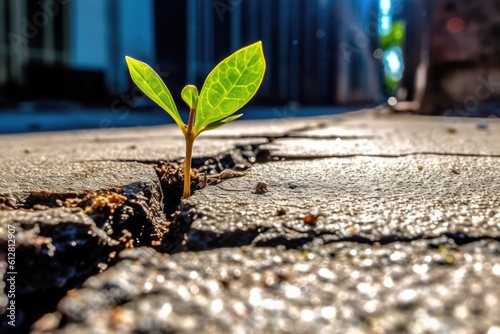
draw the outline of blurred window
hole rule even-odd
[[[29,64],[38,63],[50,66],[67,64],[69,60],[69,26],[70,2],[58,0],[42,0],[38,1],[28,0],[0,0],[0,87],[13,82],[19,85],[24,85],[26,76],[25,70]]]

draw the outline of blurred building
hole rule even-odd
[[[433,16],[430,25],[432,33],[430,41],[429,58],[429,66],[422,106],[422,112],[428,114],[442,114],[465,117],[474,116],[488,117],[493,116],[500,117],[500,67],[498,59],[500,58],[500,0],[482,0],[470,1],[448,0],[437,0],[432,2],[432,10]]]
[[[154,5],[153,0],[0,0],[0,93],[11,98],[56,98],[94,102],[102,102],[107,95],[126,90],[129,86],[128,75],[124,70],[123,54],[128,54],[151,63],[155,62]]]
[[[194,83],[200,86],[208,73],[216,63],[237,49],[258,40],[263,41],[268,68],[263,85],[257,96],[256,102],[271,104],[282,104],[294,101],[306,104],[349,104],[381,101],[384,94],[380,66],[381,61],[374,56],[378,39],[377,25],[380,0],[354,0],[350,1],[328,0],[196,0],[175,1],[153,0],[0,0],[0,94],[15,99],[54,98],[94,102],[104,101],[106,97],[129,93],[132,87],[123,57],[128,55],[147,62],[160,73],[176,97],[185,83]]]

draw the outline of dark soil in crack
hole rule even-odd
[[[58,302],[71,290],[80,288],[86,279],[115,264],[115,255],[123,249],[138,246],[151,241],[155,235],[161,235],[161,220],[151,218],[152,211],[160,209],[153,193],[149,187],[137,184],[131,184],[121,189],[104,190],[82,194],[68,193],[33,193],[22,203],[16,203],[15,208],[11,205],[4,213],[7,217],[11,214],[8,226],[14,226],[16,230],[16,327],[12,328],[5,320],[0,323],[1,332],[25,333],[29,331],[30,326],[44,314],[54,311]],[[5,240],[1,238],[0,243],[3,249]],[[6,253],[0,252],[0,257],[4,258]]]
[[[160,201],[161,193],[147,184],[132,183],[119,189],[112,189],[83,193],[31,193],[22,204],[17,202],[14,209],[10,200],[4,199],[3,203],[11,203],[4,213],[4,217],[16,230],[16,307],[16,328],[11,328],[5,320],[0,323],[0,332],[28,332],[32,324],[44,314],[55,311],[57,303],[70,291],[80,288],[86,279],[116,264],[116,254],[124,249],[145,245],[152,246],[159,245],[167,224],[164,219],[163,206]],[[0,252],[0,258],[4,258],[6,253]],[[2,248],[7,239],[0,241]]]
[[[172,253],[181,251],[192,222],[197,216],[196,209],[188,204],[181,201],[183,192],[184,174],[184,167],[183,163],[177,162],[161,162],[155,167],[162,189],[164,210],[169,223],[168,230],[163,234],[161,246],[156,249],[161,252]],[[209,185],[220,183],[223,179],[209,178],[231,168],[236,171],[246,170],[258,159],[263,161],[265,159],[259,156],[259,145],[246,145],[244,146],[238,146],[233,150],[214,157],[194,158],[192,162],[191,185],[191,194]],[[266,150],[265,154],[266,160],[269,154]]]

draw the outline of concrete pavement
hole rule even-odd
[[[393,115],[368,110],[336,116],[299,119],[236,122],[198,138],[195,147],[195,164],[199,173],[192,186],[201,188],[206,182],[202,172],[217,174],[225,168],[236,168],[246,174],[230,178],[219,176],[179,206],[182,177],[176,170],[183,157],[183,140],[174,126],[100,131],[0,136],[0,223],[15,226],[17,235],[29,235],[28,230],[50,211],[55,223],[68,224],[68,214],[91,222],[78,228],[103,231],[81,241],[83,245],[101,244],[88,260],[94,268],[59,286],[60,295],[67,294],[26,317],[22,326],[61,332],[203,331],[209,328],[211,332],[345,332],[350,328],[362,332],[430,332],[471,331],[493,333],[500,330],[500,322],[491,310],[500,308],[500,290],[496,283],[500,277],[500,121]],[[45,242],[34,248],[31,241],[17,243],[24,256],[16,260],[28,270],[42,271],[53,262],[60,263],[66,251],[48,231],[43,233]],[[36,283],[25,279],[21,299],[42,304],[43,296],[54,291],[38,287],[36,296],[28,288]],[[6,245],[6,234],[1,233],[0,244]],[[48,249],[62,250],[50,256]]]

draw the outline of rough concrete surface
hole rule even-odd
[[[365,157],[288,161],[255,166],[246,172],[246,177],[230,179],[219,185],[211,186],[193,195],[188,202],[197,208],[198,217],[191,226],[185,248],[197,250],[226,246],[238,246],[246,244],[265,245],[283,244],[288,247],[296,247],[316,239],[326,242],[342,240],[356,240],[369,243],[437,237],[446,234],[462,239],[490,237],[500,239],[500,159],[484,158],[428,156],[416,155],[411,157],[393,158]],[[259,192],[254,189],[259,182],[267,182],[267,191]]]
[[[236,122],[200,137],[195,145],[195,165],[198,171],[214,174],[227,167],[245,171],[243,176],[228,178],[213,174],[207,183],[201,173],[195,178],[198,188],[187,201],[180,202],[181,176],[174,166],[183,159],[184,143],[174,126],[113,130],[7,136],[0,137],[0,228],[3,235],[8,225],[16,225],[18,263],[34,272],[18,281],[23,292],[44,282],[38,278],[47,266],[75,268],[78,263],[92,263],[87,270],[72,269],[79,282],[59,286],[50,301],[40,297],[41,287],[21,297],[37,305],[45,305],[34,314],[19,319],[19,327],[12,329],[2,322],[2,331],[68,332],[95,333],[153,332],[274,333],[341,333],[350,332],[383,333],[498,333],[500,325],[496,312],[500,306],[500,181],[500,120],[437,118],[384,114],[367,111],[328,117],[271,121]],[[81,247],[96,241],[95,252],[79,252],[76,257],[66,245],[73,237]],[[6,294],[0,297],[0,311],[5,311]],[[71,231],[58,238],[66,226],[75,226]],[[2,247],[0,260],[7,259]],[[21,304],[19,311],[27,313]]]
[[[130,162],[97,161],[87,162],[54,162],[50,161],[31,163],[22,160],[14,162],[0,161],[0,167],[2,171],[0,179],[0,195],[9,195],[22,202],[26,200],[26,196],[38,193],[82,194],[91,191],[118,189],[136,184],[146,184],[150,187],[154,187],[158,183],[156,174],[153,168],[145,164]]]
[[[426,242],[400,243],[371,247],[359,243],[345,242],[320,246],[307,250],[286,250],[282,248],[225,248],[199,253],[186,252],[168,256],[143,248],[122,252],[122,260],[112,269],[86,282],[84,289],[62,300],[58,308],[71,322],[59,333],[121,333],[125,332],[234,333],[339,333],[360,332],[373,333],[438,332],[443,333],[475,331],[485,333],[499,328],[500,323],[496,315],[500,302],[500,290],[497,284],[500,274],[498,259],[500,248],[498,242],[478,242],[459,247],[444,240],[433,240]]]
[[[123,130],[110,132],[109,138],[106,132],[97,132],[96,136],[77,134],[71,136],[65,133],[60,135],[56,133],[23,135],[12,135],[0,137],[0,156],[5,164],[13,164],[21,162],[30,163],[44,163],[48,161],[80,162],[85,161],[131,161],[148,162],[171,161],[183,158],[185,154],[184,140],[182,136],[167,136],[174,130],[180,133],[179,129],[172,126],[165,126],[162,132],[154,131],[145,134],[142,128],[130,130],[123,134]],[[235,138],[209,139],[201,135],[197,140],[193,152],[193,157],[210,157],[232,149],[236,146],[251,143],[260,144],[268,141],[264,138]]]
[[[305,156],[316,157],[347,156],[367,155],[396,156],[414,154],[430,154],[483,156],[491,156],[500,157],[500,135],[499,131],[500,119],[470,119],[430,117],[401,116],[393,118],[377,115],[356,115],[351,119],[344,117],[323,122],[319,128],[302,131],[294,131],[286,138],[281,138],[261,147],[271,150],[275,156],[284,157],[297,157],[301,158]]]

